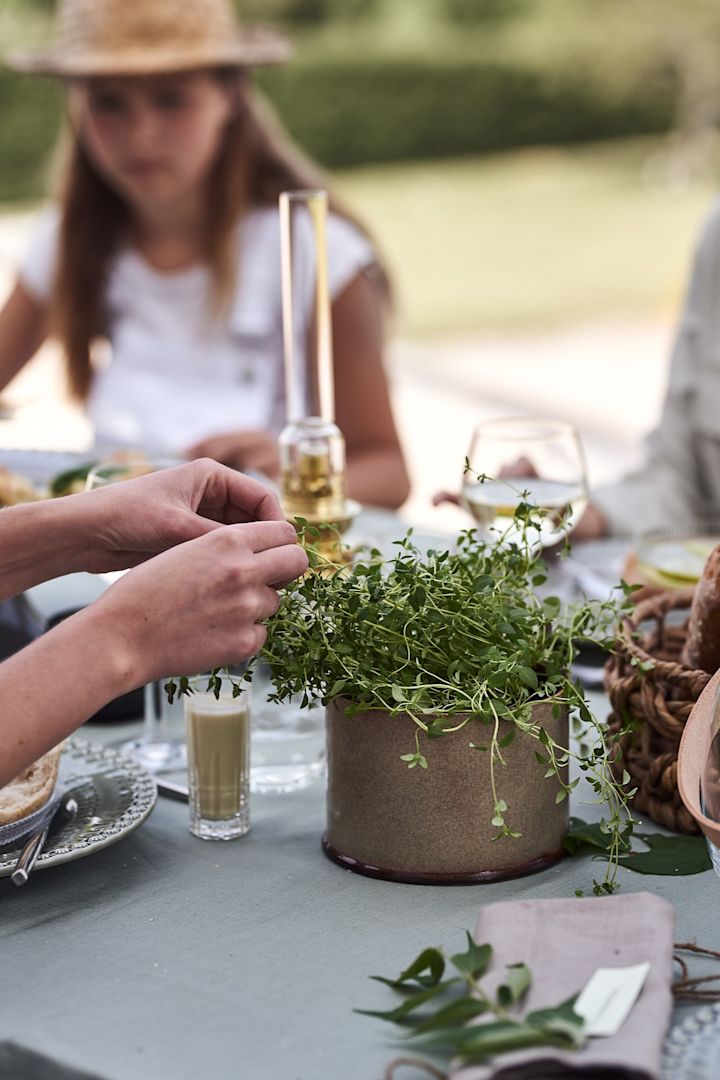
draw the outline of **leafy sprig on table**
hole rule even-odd
[[[555,1006],[532,1011],[519,1018],[509,1012],[516,1012],[531,983],[531,972],[524,962],[508,965],[502,982],[493,996],[486,992],[480,982],[491,962],[493,950],[490,944],[477,945],[466,931],[467,949],[448,958],[456,973],[446,978],[447,959],[439,948],[427,948],[395,979],[371,976],[388,986],[404,999],[396,1008],[386,1011],[359,1009],[354,1011],[399,1025],[418,1050],[459,1058],[462,1064],[477,1063],[510,1051],[539,1046],[552,1046],[575,1050],[584,1044],[583,1021],[573,1010],[574,997]]]
[[[704,836],[637,832],[629,827],[620,840],[620,850],[617,861],[620,866],[638,873],[665,876],[686,876],[710,870],[712,865]],[[611,847],[612,839],[599,824],[589,823],[572,816],[562,845],[571,857],[589,853],[595,858],[609,860],[614,857]],[[633,850],[630,839],[642,841],[647,850]]]
[[[592,716],[570,670],[578,641],[592,640],[611,648],[617,604],[590,601],[562,611],[558,597],[540,597],[536,590],[546,582],[546,569],[531,538],[537,536],[540,512],[530,503],[519,504],[511,536],[497,543],[486,543],[473,528],[460,533],[455,549],[422,552],[412,543],[412,530],[395,543],[396,555],[387,561],[373,548],[350,566],[331,563],[312,546],[318,531],[306,526],[301,534],[308,548],[312,572],[283,594],[279,610],[270,622],[262,657],[269,662],[275,690],[270,700],[280,702],[299,697],[302,704],[344,698],[350,714],[375,709],[409,716],[417,728],[404,759],[409,768],[432,768],[432,753],[420,748],[419,737],[467,737],[469,753],[488,753],[496,838],[518,836],[513,813],[502,793],[503,752],[516,737],[535,739],[537,760],[558,783],[557,801],[566,799],[580,779],[566,780],[565,768],[573,758],[606,809],[602,826],[610,840],[611,855],[603,881],[593,881],[595,893],[612,892],[616,886],[617,861],[630,820],[628,777],[616,780],[610,765],[614,747],[606,745],[603,726]],[[563,707],[574,710],[585,735],[578,751],[558,744],[532,716],[532,705],[539,700],[550,700],[557,715]],[[170,692],[187,692],[187,680],[168,684]],[[222,676],[214,671],[211,684],[218,694]],[[252,664],[243,679],[252,678]]]

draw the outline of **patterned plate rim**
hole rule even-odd
[[[693,1053],[695,1041],[702,1039],[706,1032],[711,1031],[717,1036],[717,1041],[720,1045],[720,1003],[701,1007],[672,1027],[666,1038],[663,1051],[662,1080],[715,1080],[716,1073],[698,1072],[695,1064],[688,1057]],[[716,1069],[716,1062],[712,1062],[712,1068]]]
[[[157,787],[152,775],[138,763],[115,747],[74,737],[67,740],[63,754],[63,760],[74,757],[98,765],[96,772],[101,773],[115,769],[126,775],[131,786],[132,796],[130,804],[124,812],[103,826],[101,831],[75,840],[67,846],[58,847],[51,844],[38,858],[35,869],[42,869],[86,856],[111,845],[140,826],[149,816],[157,802]],[[16,861],[16,856],[10,859],[0,860],[0,878],[10,875]],[[89,775],[88,782],[93,783],[93,776]]]

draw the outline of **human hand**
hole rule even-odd
[[[184,454],[189,458],[206,457],[214,459],[236,469],[261,473],[275,481],[280,475],[280,462],[277,438],[268,432],[259,430],[242,430],[234,432],[213,436],[199,442],[189,448]]]
[[[284,516],[277,497],[265,486],[214,461],[200,460],[170,469],[163,470],[62,499],[62,510],[81,522],[81,541],[84,547],[81,567],[94,573],[132,567],[165,550],[218,529],[221,525],[262,521],[284,521]]]
[[[502,467],[499,471],[498,479],[527,478],[537,477],[537,472],[531,460],[525,456],[521,456],[514,461]],[[432,498],[432,505],[436,506],[447,503],[463,507],[463,501],[460,493],[444,490],[435,493]]]
[[[528,479],[537,477],[538,473],[531,459],[524,455],[522,455],[510,463],[502,466],[499,471],[498,479],[526,478]]]
[[[604,516],[597,506],[591,503],[586,508],[571,533],[572,540],[586,540],[598,538],[606,536],[608,532],[608,526]]]
[[[445,490],[441,490],[433,494],[431,502],[433,506],[438,506],[444,503],[446,503],[458,506],[463,506],[460,494],[458,493]]]
[[[306,571],[309,562],[292,525],[284,521],[265,521],[227,526],[168,550],[119,579],[93,604],[95,625],[103,626],[129,685],[137,685],[172,674],[191,674],[239,662],[256,653],[264,643],[266,632],[261,622],[274,614],[279,603],[277,590]]]

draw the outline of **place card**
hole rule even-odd
[[[650,963],[646,962],[641,964],[622,968],[600,968],[596,970],[578,997],[573,1007],[575,1013],[584,1019],[584,1033],[590,1036],[611,1036],[616,1034],[629,1014],[638,997],[650,970]]]

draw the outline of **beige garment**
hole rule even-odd
[[[720,523],[720,201],[719,197],[714,203],[701,234],[695,255],[689,287],[672,356],[669,380],[659,425],[647,440],[647,456],[644,466],[615,484],[593,491],[592,501],[605,515],[611,533],[634,535],[656,531],[694,530],[713,520]]]
[[[506,964],[526,962],[534,978],[522,1007],[522,1013],[558,1004],[579,992],[599,967],[625,967],[649,961],[652,967],[634,1008],[615,1036],[590,1039],[584,1048],[575,1052],[543,1047],[506,1054],[493,1063],[453,1069],[450,1080],[553,1080],[563,1077],[622,1080],[656,1080],[660,1077],[662,1044],[671,1013],[674,913],[671,904],[659,897],[645,892],[600,898],[572,898],[500,902],[483,908],[474,934],[475,942],[493,944],[493,962],[481,985],[492,994],[503,979]]]

